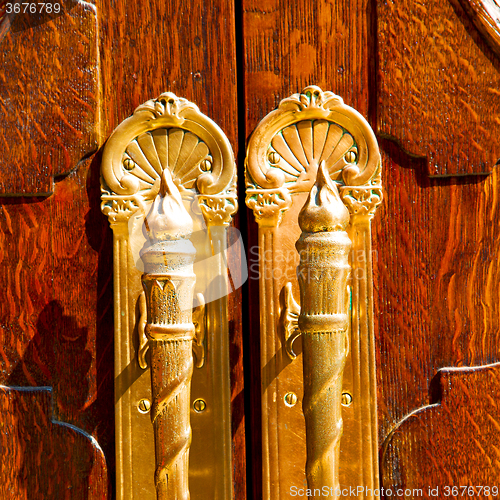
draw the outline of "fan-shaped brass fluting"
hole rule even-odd
[[[324,161],[318,171],[317,179],[299,216],[299,222],[302,232],[296,246],[300,256],[298,271],[301,301],[301,310],[298,322],[302,333],[304,389],[303,408],[306,426],[306,443],[307,451],[306,474],[309,491],[328,491],[329,498],[338,498],[340,440],[342,433],[341,400],[342,396],[342,377],[347,354],[348,311],[349,303],[347,291],[347,281],[350,267],[348,261],[351,242],[345,230],[349,222],[349,212],[341,200],[335,184],[330,178]]]
[[[211,159],[207,145],[193,133],[179,128],[163,128],[146,132],[140,135],[128,145],[123,156],[123,163],[129,174],[137,178],[142,189],[148,189],[158,181],[163,170],[167,168],[172,172],[172,176],[176,179],[186,188],[192,188],[198,176],[211,167]]]
[[[325,120],[304,120],[286,127],[272,139],[271,148],[278,154],[277,165],[284,171],[286,181],[295,181],[302,178],[307,174],[316,175],[319,164],[324,161],[330,175],[340,174],[345,165],[344,156],[354,145],[353,137],[340,126]]]

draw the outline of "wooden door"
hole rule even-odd
[[[454,496],[485,498],[497,496],[492,490],[463,490],[460,486],[499,486],[498,438],[499,242],[498,174],[500,114],[498,27],[492,3],[463,0],[390,1],[364,0],[309,1],[243,0],[116,2],[99,0],[94,3],[61,1],[61,11],[9,14],[7,1],[2,3],[0,96],[1,130],[1,277],[2,454],[0,490],[2,498],[114,498],[114,482],[112,238],[106,218],[101,214],[99,181],[102,146],[114,128],[140,104],[169,90],[194,102],[225,131],[238,158],[240,210],[236,223],[246,238],[250,268],[248,286],[230,296],[233,456],[233,498],[262,498],[262,450],[261,441],[258,285],[252,273],[251,249],[257,245],[255,221],[244,207],[243,157],[247,139],[260,120],[284,98],[312,84],[334,92],[368,119],[378,136],[382,154],[384,201],[373,222],[375,320],[381,484],[385,489],[422,489],[422,498]]]

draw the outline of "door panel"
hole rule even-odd
[[[370,64],[372,45],[367,42],[371,35],[372,26],[369,15],[373,7],[369,1],[320,1],[310,2],[246,1],[242,3],[244,43],[245,128],[245,136],[248,138],[259,122],[285,98],[312,84],[340,95],[346,104],[353,107],[366,117],[369,109],[369,81],[372,69]],[[260,344],[259,277],[263,267],[259,267],[257,229],[253,214],[247,212],[248,228],[249,291],[250,299],[249,319],[250,324],[248,349],[250,377],[246,390],[250,392],[251,403],[247,417],[251,419],[252,459],[249,464],[252,479],[249,491],[250,498],[263,499],[262,484],[266,483],[279,498],[288,498],[290,486],[300,484],[304,479],[288,467],[295,459],[296,450],[304,450],[303,434],[298,436],[285,434],[282,438],[281,455],[286,462],[281,471],[283,482],[280,490],[277,470],[269,478],[269,458],[262,444],[263,436],[261,406],[261,387],[267,375],[260,372],[261,355],[265,347]],[[296,367],[289,366],[295,377],[290,377],[289,384],[294,385],[302,376],[299,357]],[[301,414],[301,397],[296,407],[287,410]],[[294,262],[289,262],[288,273],[294,274]],[[291,477],[288,489],[284,488],[287,475]],[[278,446],[273,446],[273,453],[278,455]],[[273,431],[274,421],[266,425]],[[305,466],[305,454],[301,460]],[[276,437],[281,432],[274,430]]]
[[[102,36],[100,49],[102,59],[107,61],[102,70],[103,87],[101,107],[104,126],[103,131],[103,142],[119,124],[139,105],[168,91],[195,103],[201,111],[217,123],[228,137],[233,149],[237,155],[238,141],[235,21],[233,1],[219,0],[212,2],[187,2],[182,0],[142,2],[112,1],[105,0],[97,2]],[[231,385],[233,449],[233,486],[235,498],[242,498],[246,489],[243,378],[243,355],[240,307],[241,297],[239,290],[228,297],[232,333],[230,337],[231,367]]]
[[[387,195],[374,225],[374,245],[378,255],[374,261],[376,326],[378,346],[379,420],[381,442],[387,451],[381,463],[384,486],[405,484],[421,488],[439,486],[440,496],[444,486],[498,484],[498,472],[476,432],[487,414],[493,417],[479,431],[480,436],[496,435],[495,410],[486,406],[495,392],[494,377],[486,377],[491,383],[479,381],[480,373],[493,371],[483,366],[499,361],[499,297],[497,264],[499,256],[497,195],[499,189],[497,163],[500,155],[497,141],[499,118],[499,59],[457,3],[426,2],[425,6],[410,2],[396,4],[380,2],[377,9],[380,58],[378,85],[377,125],[383,153],[384,179]],[[484,389],[482,404],[472,404],[480,388]],[[449,452],[441,456],[432,440]],[[429,459],[433,461],[435,472],[430,473]]]
[[[112,300],[109,267],[111,263],[110,238],[99,212],[98,163],[85,160],[79,168],[54,186],[54,194],[46,198],[3,198],[1,218],[3,259],[1,268],[3,288],[2,311],[2,385],[14,387],[51,387],[51,397],[30,392],[24,393],[19,401],[28,404],[25,409],[21,404],[10,407],[24,434],[19,437],[31,443],[47,439],[38,449],[40,463],[62,464],[73,460],[70,442],[63,444],[70,434],[50,431],[50,420],[73,426],[78,432],[87,434],[88,445],[81,448],[83,454],[74,458],[89,463],[93,456],[88,454],[97,441],[107,458],[108,467],[112,466],[114,453],[113,430],[113,411],[109,404],[113,397],[112,366]],[[47,411],[43,427],[35,426],[31,413],[37,411],[38,398],[47,398]],[[24,498],[25,491],[21,474],[12,484],[15,498]],[[46,480],[37,468],[27,468],[26,475],[39,475],[42,483]],[[8,470],[8,454],[2,454],[2,471]],[[35,498],[47,498],[43,487]],[[69,478],[61,477],[58,481],[68,485]],[[61,449],[61,456],[52,458],[56,449]],[[102,475],[107,476],[106,465],[101,464]],[[51,432],[52,438],[46,438],[44,430]]]

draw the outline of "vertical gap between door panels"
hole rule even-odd
[[[368,46],[367,50],[369,51],[368,59],[370,67],[369,66],[368,81],[368,120],[375,133],[377,133],[377,119],[378,97],[378,67],[379,63],[378,56],[378,30],[377,7],[377,0],[370,0],[367,13],[368,19],[368,32],[367,36],[368,40]]]
[[[252,324],[254,328],[259,322],[251,321],[250,304],[255,302],[252,297],[256,290],[250,290],[250,284],[252,277],[248,268],[248,279],[242,288],[242,319],[244,382],[244,391],[246,458],[246,500],[260,500],[261,494],[261,458],[258,445],[260,441],[260,376],[257,381],[252,375],[252,370],[258,369],[260,363],[255,344],[255,338],[259,339],[260,331],[251,331]],[[237,157],[239,212],[240,229],[243,240],[248,266],[250,262],[250,246],[253,240],[249,234],[251,211],[245,206],[245,185],[244,166],[247,137],[252,132],[246,130],[246,106],[245,69],[244,16],[244,6],[242,0],[234,0],[235,24],[236,31],[235,35],[237,82],[238,136],[238,153]]]

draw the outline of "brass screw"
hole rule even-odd
[[[271,165],[276,165],[278,164],[280,160],[280,156],[277,152],[273,151],[271,151],[268,156],[268,160]]]
[[[193,407],[195,411],[199,413],[203,412],[206,408],[206,402],[202,399],[196,399],[193,404]]]
[[[355,151],[353,150],[349,150],[345,155],[345,161],[348,163],[354,163],[357,159],[357,155]]]
[[[288,407],[292,407],[297,403],[298,399],[296,394],[292,392],[288,392],[284,397],[284,401],[285,403]]]
[[[138,404],[138,410],[142,413],[148,413],[150,410],[151,406],[151,402],[147,399],[144,398],[140,400]]]
[[[130,171],[131,170],[135,167],[135,162],[130,158],[126,158],[123,162],[123,164],[126,170]]]
[[[212,167],[212,162],[208,159],[206,159],[202,161],[200,165],[201,170],[205,172],[209,171]]]
[[[343,392],[342,395],[342,400],[341,402],[343,406],[347,406],[346,407],[351,405],[353,399],[351,394],[347,392]]]

